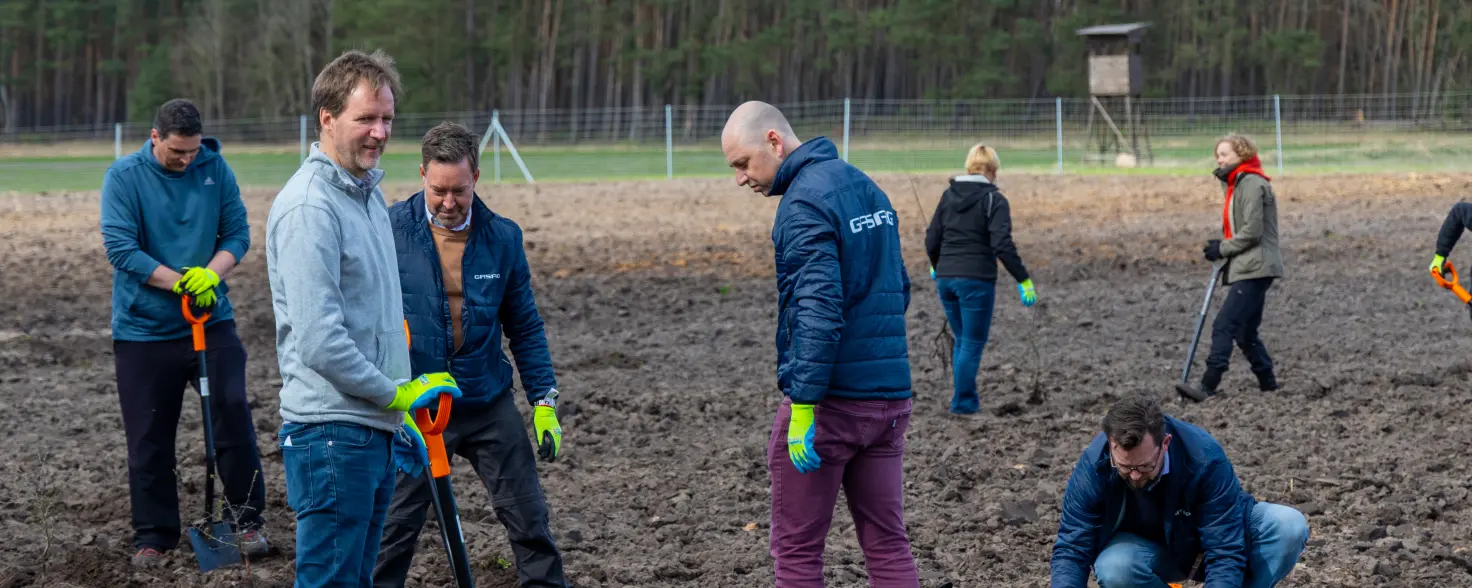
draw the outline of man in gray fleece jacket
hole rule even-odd
[[[282,381],[280,412],[284,421],[279,437],[286,477],[287,499],[297,518],[296,587],[369,584],[398,470],[417,476],[428,459],[409,412],[432,405],[441,394],[461,395],[448,373],[427,374],[411,379],[394,240],[380,183],[384,173],[376,168],[390,131],[400,81],[388,55],[347,51],[323,69],[313,86],[313,101],[320,128],[320,141],[274,200],[267,222],[266,255],[277,330],[277,352]]]

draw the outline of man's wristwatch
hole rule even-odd
[[[541,399],[536,402],[536,405],[541,406],[548,406],[553,408],[557,407],[556,406],[559,393],[554,387]]]

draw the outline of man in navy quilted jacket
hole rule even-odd
[[[1079,459],[1067,483],[1057,537],[1051,558],[1051,588],[1086,588],[1091,568],[1101,588],[1153,588],[1190,578],[1210,588],[1268,588],[1276,585],[1291,572],[1306,546],[1310,532],[1306,517],[1291,507],[1258,501],[1241,487],[1225,450],[1211,435],[1199,427],[1164,414],[1156,398],[1144,394],[1119,400],[1104,416],[1100,429]]]
[[[402,293],[403,311],[409,330],[409,357],[414,374],[448,369],[463,394],[453,402],[443,440],[447,454],[463,456],[483,481],[516,561],[519,587],[567,587],[562,557],[550,530],[550,513],[536,467],[535,454],[550,462],[560,456],[562,432],[556,413],[558,391],[543,322],[536,305],[521,226],[490,209],[474,189],[479,176],[477,136],[463,125],[445,122],[429,130],[422,140],[420,170],[424,189],[390,208]],[[399,474],[387,516],[380,551],[373,572],[373,587],[404,587],[411,570],[413,555],[433,500],[429,475]],[[532,404],[536,447],[528,441],[523,418],[516,405],[513,376],[519,373],[527,404]],[[516,372],[501,349],[504,337],[516,362]]]
[[[739,184],[766,196],[782,196],[772,231],[779,298],[777,382],[785,397],[778,410],[768,446],[772,509],[771,547],[776,587],[823,586],[822,552],[840,487],[844,490],[864,555],[871,587],[918,587],[918,576],[903,522],[902,463],[912,396],[905,323],[911,285],[903,261],[895,211],[886,195],[861,171],[838,158],[834,143],[823,137],[801,143],[780,111],[762,102],[748,102],[734,110],[722,134],[722,148]]]

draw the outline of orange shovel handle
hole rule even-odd
[[[452,396],[442,394],[439,398],[439,403],[436,413],[437,418],[432,418],[428,409],[419,409],[415,411],[414,421],[425,441],[427,450],[430,460],[430,471],[433,478],[441,478],[449,475],[450,471],[447,453],[443,443],[442,434],[448,424],[451,411]],[[406,344],[412,345],[412,340],[407,320],[403,320],[406,336]]]
[[[206,350],[205,341],[204,325],[211,315],[207,310],[200,316],[194,315],[192,311],[191,297],[187,295],[181,296],[181,307],[182,313],[191,327],[191,331],[193,343],[193,349],[197,352]]]
[[[1451,261],[1449,259],[1443,263],[1445,270],[1449,277],[1438,271],[1434,268],[1430,270],[1431,275],[1438,285],[1451,291],[1465,304],[1472,303],[1472,294],[1470,294],[1459,284],[1459,278]]]
[[[450,417],[452,397],[443,393],[439,398],[439,403],[435,418],[431,418],[428,408],[415,410],[414,419],[425,441],[430,460],[430,471],[433,478],[441,478],[449,475],[450,471],[448,457],[443,443],[442,434],[448,423]]]

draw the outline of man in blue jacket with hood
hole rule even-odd
[[[113,163],[103,177],[100,227],[108,261],[114,267],[111,322],[119,397],[127,440],[135,566],[148,566],[177,545],[181,530],[175,468],[175,439],[186,384],[197,385],[197,354],[193,350],[190,326],[181,311],[181,296],[191,296],[197,313],[210,312],[205,331],[218,469],[231,510],[223,515],[237,522],[241,550],[248,555],[264,555],[269,549],[260,530],[265,500],[253,418],[247,403],[245,380],[246,350],[237,334],[225,278],[244,256],[251,244],[247,214],[232,170],[222,157],[218,140],[202,137],[202,122],[196,106],[186,99],[173,99],[159,107],[150,137],[140,150]]]
[[[421,176],[424,189],[390,208],[405,317],[409,327],[411,368],[414,373],[448,370],[463,394],[453,404],[443,438],[447,454],[463,456],[483,481],[515,557],[521,587],[567,587],[561,557],[550,531],[549,512],[536,470],[534,452],[515,402],[512,366],[501,350],[504,333],[516,362],[527,402],[532,405],[535,434],[542,459],[552,461],[560,454],[562,431],[556,413],[558,393],[543,324],[536,307],[521,229],[517,223],[490,210],[474,191],[478,175],[478,139],[467,127],[445,122],[429,130],[422,142]],[[404,587],[418,539],[432,501],[429,477],[400,474],[397,480],[372,581],[378,587]]]
[[[1156,588],[1187,579],[1204,582],[1207,588],[1269,588],[1290,574],[1306,545],[1310,532],[1305,516],[1290,507],[1257,501],[1242,489],[1222,446],[1201,428],[1164,414],[1156,398],[1142,395],[1119,400],[1102,419],[1102,430],[1083,453],[1067,484],[1058,534],[1051,560],[1052,588],[1086,588],[1091,566],[1101,588]]]
[[[911,285],[902,259],[896,214],[886,195],[864,173],[838,158],[834,144],[824,137],[801,143],[780,111],[768,104],[748,101],[733,112],[722,134],[722,149],[739,185],[768,196],[782,196],[772,230],[779,300],[777,336],[777,384],[784,395],[768,443],[768,465],[772,481],[771,551],[777,588],[823,586],[822,552],[840,487],[844,490],[864,554],[871,587],[918,587],[918,576],[903,520],[902,464],[912,396],[905,323]]]

